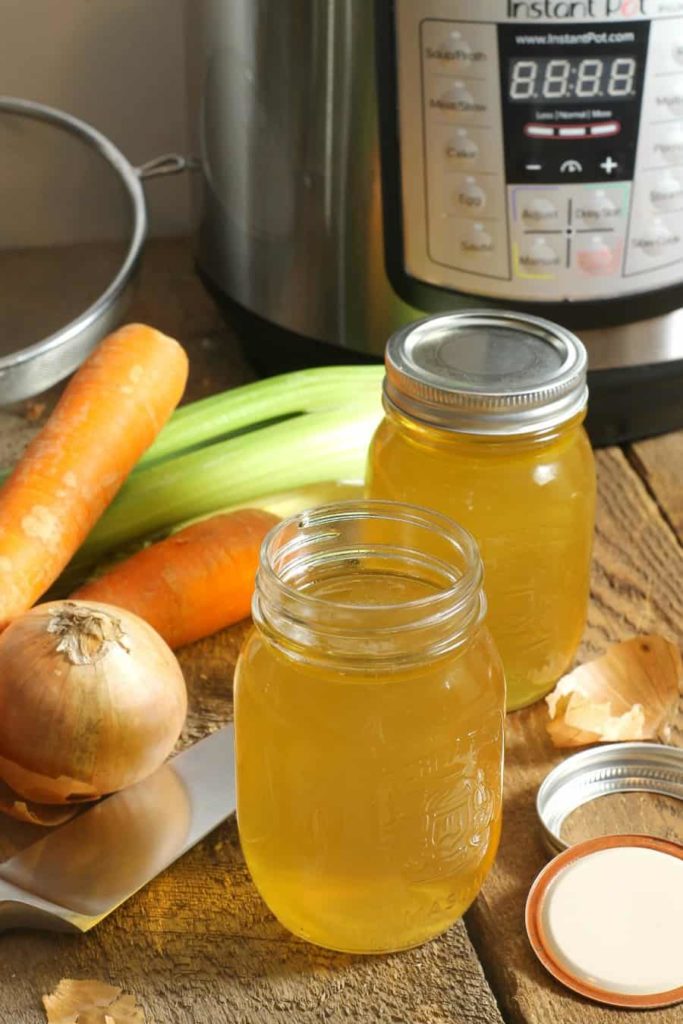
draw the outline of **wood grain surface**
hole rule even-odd
[[[667,521],[676,533],[679,540],[683,543],[683,431],[678,431],[661,437],[649,439],[633,444],[628,453],[630,460],[637,472],[641,475]],[[683,405],[683,394],[680,401]]]
[[[551,1024],[682,1024],[682,1007],[645,1013],[623,1012],[590,1003],[562,989],[535,960],[524,933],[523,912],[529,885],[546,860],[534,808],[536,789],[547,771],[564,755],[552,749],[546,734],[543,704],[508,716],[504,837],[495,867],[467,918],[469,937],[462,923],[421,949],[395,956],[359,958],[328,953],[293,939],[272,918],[252,887],[239,848],[234,821],[228,822],[85,937],[13,932],[0,935],[0,1024],[36,1024],[44,1019],[39,998],[65,976],[102,978],[136,994],[153,1024],[265,1024],[327,1022],[414,1024]],[[610,643],[644,631],[660,630],[680,642],[683,629],[681,528],[682,524],[683,434],[638,443],[625,452],[612,448],[598,453],[599,505],[589,622],[579,659],[599,653]],[[130,318],[146,320],[184,340],[192,354],[191,397],[247,380],[250,372],[231,335],[192,274],[186,242],[156,242],[148,249],[141,286]],[[231,672],[246,626],[241,625],[180,652],[192,705],[182,743],[190,743],[231,717]],[[681,806],[661,798],[608,798],[575,815],[566,834],[574,839],[610,831],[650,831],[681,840]],[[36,412],[27,405],[0,419],[1,452],[13,453],[31,432],[25,420]],[[39,830],[0,821],[0,858],[28,844]],[[683,746],[683,717],[678,718],[670,740]],[[469,939],[484,965],[485,978]],[[49,409],[55,390],[45,400]]]

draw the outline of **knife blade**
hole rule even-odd
[[[234,759],[234,735],[232,723],[201,740],[166,763],[148,778],[107,798],[0,865],[0,929],[26,927],[85,933],[215,828],[235,810]]]

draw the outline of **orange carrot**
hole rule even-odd
[[[134,324],[124,327],[107,337],[72,378],[48,421],[31,443],[0,491],[0,626],[28,609],[56,579],[114,496],[143,452],[148,448],[182,396],[187,377],[188,364],[185,352],[176,341],[147,326]]]
[[[117,605],[135,613],[155,628],[173,649],[213,633],[249,615],[260,545],[264,536],[278,520],[269,513],[253,508],[217,515],[189,526],[169,537],[140,551],[99,578],[78,589],[71,597]]]

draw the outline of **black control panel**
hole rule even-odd
[[[505,140],[506,177],[509,184],[544,184],[630,180],[633,176],[650,22],[642,21],[629,23],[581,24],[553,27],[530,24],[498,25],[498,39],[501,95]]]

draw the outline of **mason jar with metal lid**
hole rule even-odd
[[[387,346],[384,397],[386,415],[371,444],[367,478],[367,496],[416,503],[446,513],[475,534],[485,566],[485,589],[489,603],[489,624],[506,668],[509,710],[525,706],[545,695],[570,664],[579,643],[586,619],[595,503],[595,471],[591,446],[582,425],[587,405],[586,354],[582,343],[570,332],[543,319],[507,312],[484,311],[437,315],[410,325],[392,335]]]

